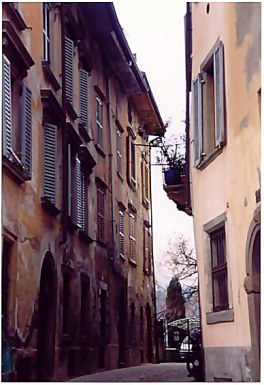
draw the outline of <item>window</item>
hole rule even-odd
[[[79,69],[79,81],[80,83],[79,88],[80,92],[79,96],[80,116],[80,122],[87,134],[88,134],[89,130],[88,131],[89,126],[88,125],[89,119],[88,98],[88,81],[89,77],[88,72],[83,69]]]
[[[97,191],[97,236],[98,240],[104,242],[105,240],[105,195],[104,191],[100,188],[98,186]]]
[[[73,67],[74,49],[74,45],[73,40],[65,36],[65,87],[66,97],[72,107],[73,107],[73,80],[74,82],[73,75]]]
[[[136,261],[136,219],[135,214],[131,213],[129,215],[129,258],[134,261]]]
[[[85,176],[81,168],[81,163],[77,156],[75,162],[76,177],[77,197],[77,223],[78,227],[84,231],[87,231],[88,208],[87,205],[87,184]]]
[[[211,259],[212,288],[213,300],[213,311],[216,312],[222,310],[228,309],[229,305],[228,296],[228,286],[227,273],[226,250],[225,229],[224,226],[210,233]]]
[[[117,132],[116,139],[117,157],[117,170],[120,175],[122,174],[122,136],[120,131],[118,129]]]
[[[128,183],[135,191],[136,185],[136,167],[135,150],[135,146],[132,137],[129,135],[127,138],[127,175]]]
[[[144,225],[143,232],[143,249],[144,247],[143,254],[144,258],[143,267],[144,272],[150,274],[151,272],[152,254],[151,249],[152,251],[151,236],[149,226]]]
[[[43,52],[43,56],[44,61],[50,62],[50,13],[49,4],[47,3],[43,3]]]
[[[124,257],[124,212],[120,210],[119,211],[119,252],[120,256]]]
[[[96,100],[96,122],[97,140],[97,145],[99,145],[99,147],[103,148],[103,104],[100,98],[97,95]]]
[[[56,206],[56,192],[57,188],[56,184],[57,166],[57,126],[49,123],[45,123],[43,128],[44,130],[44,139],[43,170],[43,198],[47,201],[51,203],[52,205]]]
[[[81,299],[80,320],[80,332],[81,336],[87,336],[89,332],[89,326],[90,318],[89,320],[90,304],[90,282],[88,277],[82,275],[81,280]]]
[[[149,207],[150,197],[150,173],[149,164],[143,157],[141,165],[142,167],[142,199],[143,203],[147,208]]]
[[[193,127],[194,133],[194,166],[198,167],[203,160],[208,162],[213,159],[220,152],[218,151],[224,145],[226,140],[225,129],[224,89],[224,63],[223,46],[222,42],[218,41],[204,62],[201,67],[201,71],[193,82],[194,116],[194,123]]]
[[[30,89],[18,78],[13,77],[11,71],[11,64],[7,57],[3,54],[3,136],[3,156],[7,159],[24,174],[26,180],[31,177],[31,153],[32,143],[31,139],[32,131],[32,95]]]

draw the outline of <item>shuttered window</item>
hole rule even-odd
[[[22,152],[21,158],[22,164],[27,174],[31,175],[31,164],[32,132],[32,95],[30,89],[24,85],[22,89],[22,103],[21,120],[22,128],[21,132],[22,136],[22,144],[21,148]]]
[[[2,84],[3,90],[3,155],[7,157],[11,156],[12,138],[12,107],[11,84],[11,68],[9,60],[3,55],[3,65],[2,69],[3,73],[3,80]]]
[[[80,86],[79,84],[80,90],[80,102],[79,100],[80,106],[80,116],[81,122],[84,126],[85,129],[88,133],[88,72],[82,69],[80,69],[79,74]]]
[[[105,240],[105,194],[103,190],[99,188],[97,190],[97,235],[98,239],[104,242]]]
[[[116,140],[117,154],[117,170],[121,175],[122,173],[122,138],[121,134],[119,130],[117,130]]]
[[[102,149],[103,147],[103,104],[99,97],[96,97],[96,120],[97,138],[97,143]]]
[[[49,4],[47,3],[43,3],[43,57],[44,61],[46,61],[50,62],[50,15]]]
[[[67,37],[65,37],[65,88],[66,96],[71,105],[73,106],[73,66],[74,48],[74,44],[72,40]]]
[[[135,225],[136,223],[136,219],[134,214],[130,213],[129,216],[129,257],[134,260],[136,260],[136,235],[135,231],[136,231]]]
[[[123,211],[120,210],[119,213],[119,252],[121,256],[124,256],[124,215]]]
[[[149,203],[150,199],[150,180],[149,165],[145,159],[142,159],[141,165],[141,169],[142,187],[142,198],[143,202],[145,205]]]
[[[24,174],[31,177],[31,170],[32,134],[32,95],[30,90],[26,85],[14,82],[12,88],[11,75],[11,66],[9,61],[3,54],[3,66],[2,70],[3,74],[3,155],[9,159],[13,163],[20,166]],[[17,125],[15,128],[12,122],[14,112],[17,116]],[[15,102],[15,107],[13,111],[12,106]]]
[[[152,267],[151,269],[152,263],[152,240],[150,230],[147,226],[144,226],[143,231],[143,249],[144,247],[143,253],[144,257],[143,268],[146,273],[151,274]]]
[[[77,224],[82,230],[86,231],[87,229],[87,199],[86,192],[87,194],[86,182],[85,177],[81,169],[81,164],[80,160],[76,157],[76,164],[75,168],[76,172],[76,176],[77,196]]]
[[[44,163],[43,167],[44,171],[43,187],[43,191],[44,197],[48,199],[52,204],[56,205],[56,190],[57,158],[57,127],[54,125],[45,123],[44,128],[44,155],[43,159]]]
[[[127,138],[127,177],[129,185],[134,189],[136,188],[136,167],[135,150],[135,146],[131,137],[129,135]]]
[[[226,141],[225,129],[224,86],[224,67],[223,46],[222,42],[218,42],[212,50],[212,55],[209,54],[209,59],[202,66],[202,71],[196,78],[193,83],[193,118],[194,152],[194,166],[197,167],[204,160],[208,159],[214,150],[224,145]]]

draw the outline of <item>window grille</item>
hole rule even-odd
[[[226,247],[225,228],[223,227],[213,232],[210,234],[211,254],[211,263],[212,281],[213,303],[213,311],[218,311],[228,309],[229,305],[228,296],[228,280],[226,256]]]

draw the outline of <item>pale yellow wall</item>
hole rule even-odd
[[[257,71],[248,81],[247,71],[247,57],[252,41],[252,34],[247,34],[241,44],[238,45],[236,25],[236,9],[234,3],[210,3],[210,13],[206,13],[206,3],[192,3],[193,39],[193,79],[197,76],[201,64],[218,38],[223,41],[225,61],[226,109],[227,144],[220,155],[202,171],[191,169],[195,240],[199,266],[204,347],[231,346],[249,346],[250,342],[247,296],[243,286],[245,275],[246,241],[249,228],[256,206],[255,193],[260,187],[258,168],[260,168],[260,118],[258,96],[258,91],[261,85],[260,72],[260,66]],[[205,238],[202,226],[225,211],[227,216],[226,229],[230,303],[234,308],[234,322],[206,325],[205,311],[209,311],[207,283],[207,278],[203,275],[206,269]],[[192,142],[193,134],[191,129],[190,137]],[[191,157],[193,157],[193,148],[191,148]]]

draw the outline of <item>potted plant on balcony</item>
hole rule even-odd
[[[164,177],[166,185],[174,185],[181,184],[182,180],[185,175],[185,162],[186,164],[185,155],[185,145],[184,138],[180,137],[183,141],[182,143],[178,143],[178,140],[172,137],[170,138],[157,138],[155,145],[158,149],[158,155],[156,156],[157,164],[162,165],[163,169]]]

